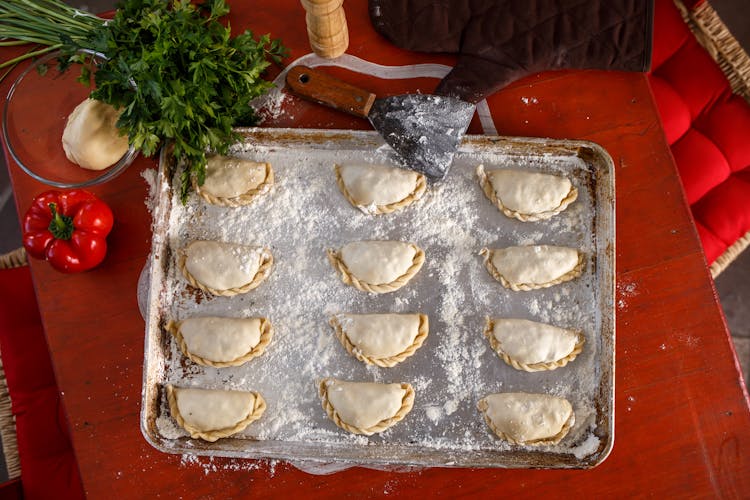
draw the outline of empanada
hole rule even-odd
[[[561,441],[575,422],[575,416],[571,404],[566,399],[545,394],[515,393],[498,393],[489,395],[478,402],[478,408],[483,414],[487,424],[497,436],[513,444],[534,445],[554,445]]]
[[[219,368],[240,365],[262,354],[273,336],[273,328],[269,320],[265,318],[194,317],[177,322],[170,321],[167,326],[167,330],[174,336],[184,355],[196,363],[206,366]]]
[[[584,263],[583,254],[574,248],[544,245],[534,245],[530,246],[519,246],[496,249],[482,249],[479,254],[484,256],[485,265],[489,273],[505,287],[515,291],[525,291],[548,287],[571,280],[581,275]]]
[[[249,246],[213,241],[196,240],[192,242],[179,252],[178,263],[183,274],[191,285],[216,295],[229,296],[245,293],[257,287],[270,273],[273,261],[270,251],[266,248]]]
[[[335,269],[341,273],[342,281],[355,287],[360,290],[375,293],[386,293],[395,291],[404,286],[421,268],[425,259],[425,253],[414,244],[400,241],[356,241],[344,245],[340,251],[328,250],[328,257]]]
[[[531,372],[556,369],[575,359],[582,349],[585,341],[583,334],[577,331],[560,328],[555,326],[523,319],[499,318],[487,318],[484,334],[500,358],[516,369]]]
[[[359,360],[369,364],[385,367],[392,367],[410,356],[422,345],[428,334],[429,324],[427,315],[421,314],[339,314],[330,318],[329,322],[335,332],[337,337],[348,352]]]
[[[345,165],[335,165],[336,180],[341,191],[347,200],[355,207],[368,215],[386,214],[402,209],[420,198],[426,190],[426,180],[423,174],[410,170],[382,165],[352,164]]]
[[[523,221],[537,221],[547,219],[561,212],[577,198],[578,191],[567,177],[550,174],[511,169],[493,169],[485,171],[483,165],[479,165],[476,171],[480,185],[488,199],[507,216]]]
[[[321,381],[319,385],[319,393],[325,411],[335,424],[343,429],[356,434],[370,435],[381,432],[401,421],[412,409],[414,398],[414,391],[411,385],[407,383],[390,383],[352,382],[339,380],[332,378],[328,378]]]
[[[198,194],[209,203],[216,205],[235,207],[249,204],[261,195],[267,192],[274,183],[274,174],[270,163],[249,161],[244,159],[219,155],[215,155],[207,158],[206,173],[203,185],[199,185],[193,177],[193,186]]]
[[[166,392],[171,415],[193,438],[198,438],[212,442],[244,430],[248,425],[261,417],[266,408],[266,403],[260,394],[256,392],[225,390],[215,390],[192,388],[180,388],[170,385],[166,385]]]

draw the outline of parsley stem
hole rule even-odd
[[[35,36],[34,42],[50,45],[60,43],[60,35],[64,34],[74,39],[82,39],[89,35],[96,28],[102,25],[105,20],[66,5],[58,0],[3,0],[0,4],[0,38],[6,39],[10,38],[23,40],[27,37]]]
[[[14,65],[24,60],[44,54],[60,48],[59,44],[55,46],[51,46],[29,52],[15,58],[0,63],[0,69],[3,68]]]

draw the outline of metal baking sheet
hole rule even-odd
[[[395,164],[392,152],[375,132],[289,129],[242,129],[244,139],[231,154],[273,164],[277,182],[272,190],[249,207],[233,208],[210,206],[193,194],[185,205],[180,203],[171,155],[163,152],[158,173],[152,254],[149,276],[141,427],[145,438],[160,451],[174,453],[391,467],[410,466],[424,467],[591,468],[605,459],[614,444],[614,184],[612,159],[602,148],[590,142],[481,136],[466,136],[447,180],[431,186],[423,199],[395,215],[369,216],[352,207],[339,192],[332,169],[335,163]],[[242,366],[222,369],[203,367],[186,360],[163,326],[168,320],[200,315],[267,316],[275,326],[275,336],[264,355]],[[196,238],[269,246],[275,258],[273,273],[263,285],[246,295],[215,298],[189,286],[175,265],[175,251]],[[402,422],[381,434],[369,437],[352,435],[336,427],[323,412],[317,393],[317,381],[328,376],[349,380],[412,383],[417,394],[413,410]],[[413,357],[390,369],[367,366],[347,354],[328,325],[328,317],[339,312],[422,312],[429,315],[431,333]],[[475,404],[488,393],[515,391],[548,393],[569,398],[576,414],[576,423],[559,445],[543,447],[512,446],[491,434]],[[263,417],[238,435],[212,443],[190,438],[170,417],[163,386],[167,383],[184,386],[260,391],[269,405]],[[525,318],[584,330],[585,348],[575,361],[558,370],[532,373],[518,371],[500,361],[482,334],[487,315]],[[426,251],[426,263],[418,275],[402,290],[384,295],[366,294],[343,284],[326,259],[326,249],[363,239],[396,239],[414,242]],[[505,217],[483,196],[474,171],[481,162],[486,168],[511,167],[568,175],[579,190],[578,201],[548,221],[525,223]],[[579,279],[542,290],[512,293],[490,278],[478,250],[520,244],[553,244],[577,247],[586,254],[584,273]]]

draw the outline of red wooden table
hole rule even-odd
[[[55,370],[65,403],[85,489],[91,498],[169,497],[231,498],[235,496],[313,494],[322,496],[442,493],[449,496],[479,494],[568,496],[572,492],[626,496],[641,494],[746,497],[750,494],[750,412],[737,361],[646,80],[643,74],[569,71],[539,74],[515,83],[489,99],[500,135],[535,136],[591,140],[606,148],[615,161],[617,193],[617,260],[616,437],[613,453],[600,467],[587,471],[429,469],[406,473],[390,473],[358,468],[328,476],[310,476],[287,464],[161,454],[146,443],[139,429],[144,324],[136,304],[136,282],[150,250],[150,216],[144,203],[148,189],[140,171],[157,166],[155,160],[140,158],[118,179],[93,190],[112,206],[116,220],[107,260],[96,271],[69,276],[59,274],[43,263],[31,262],[34,280]],[[308,52],[303,9],[296,0],[265,0],[232,4],[231,26],[282,37],[294,59]],[[346,2],[351,41],[348,53],[389,65],[419,62],[452,62],[449,57],[429,57],[395,49],[377,36],[367,21],[366,1]],[[292,110],[268,126],[368,128],[366,123],[288,98]],[[381,82],[347,73],[346,77],[383,94],[411,90],[431,91],[437,81]],[[43,187],[10,163],[10,171],[20,214]],[[50,151],[57,147],[59,137],[49,138]]]

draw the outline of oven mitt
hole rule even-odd
[[[647,71],[650,63],[653,10],[653,0],[375,0],[368,0],[371,21],[378,32],[399,47],[415,51],[453,53],[458,54],[457,64],[440,83],[435,93],[457,97],[470,102],[477,102],[508,84],[529,74],[552,69],[586,69]]]

